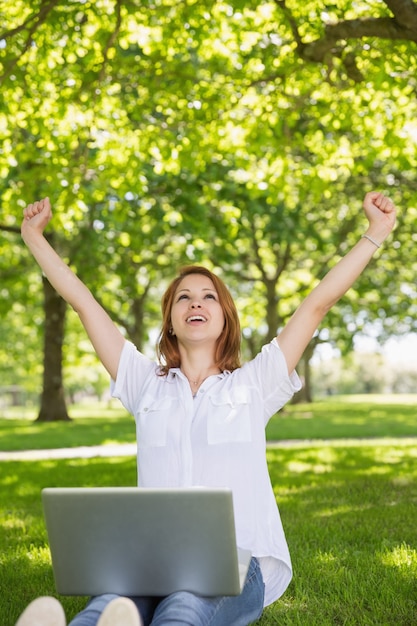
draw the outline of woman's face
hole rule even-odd
[[[225,322],[223,310],[219,301],[219,297],[210,278],[200,274],[191,274],[184,277],[178,286],[174,296],[171,312],[171,322],[173,330],[180,344],[195,345],[208,342],[215,343],[223,330]]]

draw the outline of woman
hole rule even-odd
[[[265,426],[271,416],[288,401],[301,386],[295,368],[313,334],[326,313],[350,287],[396,224],[394,204],[381,193],[371,192],[364,197],[364,208],[369,224],[367,231],[355,246],[326,276],[304,301],[277,338],[263,348],[256,358],[241,367],[239,361],[240,329],[235,305],[223,282],[207,269],[196,266],[188,267],[171,283],[162,301],[163,324],[158,347],[159,365],[147,358],[126,340],[87,288],[63,262],[44,238],[43,232],[52,215],[48,197],[25,208],[22,229],[23,239],[52,285],[77,312],[99,357],[112,378],[112,394],[120,399],[136,419],[138,448],[138,484],[142,487],[168,487],[202,485],[212,487],[227,486],[233,490],[238,546],[251,550],[253,557],[243,591],[238,597],[204,598],[185,592],[175,593],[164,598],[120,598],[110,594],[93,598],[84,610],[71,622],[71,626],[133,626],[146,625],[233,626],[247,625],[260,617],[263,607],[273,602],[283,594],[292,577],[291,561],[268,473],[265,451]],[[66,624],[62,609],[52,598],[40,598],[27,608],[17,626]],[[54,622],[47,619],[55,613]]]

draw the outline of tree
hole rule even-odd
[[[118,323],[138,345],[145,345],[154,324],[155,303],[172,266],[208,258],[240,290],[242,277],[249,281],[241,296],[247,353],[253,350],[285,321],[317,275],[328,269],[335,247],[341,254],[360,235],[361,223],[353,216],[346,219],[348,205],[372,185],[388,187],[395,198],[403,196],[413,208],[417,196],[412,138],[416,136],[416,3],[409,0],[352,4],[349,0],[325,7],[317,0],[304,6],[295,1],[179,3],[157,0],[144,7],[127,0],[66,3],[50,0],[6,2],[0,10],[4,32],[0,33],[1,83],[0,124],[4,138],[0,153],[2,226],[17,229],[20,210],[29,199],[50,194],[55,207],[54,234],[57,247],[88,283]],[[340,308],[332,312],[315,342],[328,339],[349,344],[351,332],[340,332],[348,324],[358,331],[380,315],[376,294],[382,292],[390,304],[385,332],[395,332],[395,323],[411,324],[403,299],[390,293],[394,276],[402,291],[413,294],[413,267],[409,260],[412,213],[401,218],[394,246],[383,251],[383,271],[377,268],[375,285],[365,278]],[[52,417],[61,414],[62,406],[50,409]],[[24,250],[18,250],[23,263],[29,262]],[[352,230],[339,230],[340,220]]]
[[[41,370],[39,359],[41,352],[41,332],[43,321],[40,309],[40,277],[39,272],[33,264],[22,262],[21,253],[21,246],[13,228],[0,232],[0,340],[0,388],[10,388],[20,389],[28,400],[33,400],[37,393],[41,376]]]
[[[303,22],[302,18],[303,10],[300,6],[294,10],[286,0],[274,0],[278,7],[282,10],[292,31],[297,53],[303,60],[325,65],[331,70],[337,62],[351,80],[358,83],[366,79],[361,67],[363,63],[362,58],[364,48],[360,41],[372,39],[394,41],[409,41],[417,44],[417,4],[411,0],[388,0],[381,4],[379,15],[365,13],[367,7],[360,8],[356,17],[349,18],[348,14],[352,12],[352,7],[347,4],[341,9],[335,5],[326,5],[322,23],[318,22],[319,30],[314,39],[303,37]],[[369,47],[364,46],[374,60],[380,56],[380,51],[374,56]],[[316,10],[322,8],[318,6]]]

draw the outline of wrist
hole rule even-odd
[[[45,238],[43,233],[36,230],[31,227],[30,226],[26,228],[23,224],[21,230],[21,235],[24,242],[28,247],[35,245],[42,242]]]
[[[374,227],[370,226],[365,232],[363,236],[365,236],[378,243],[379,246],[381,246],[389,235],[391,231],[388,231],[384,228],[378,227]]]
[[[381,243],[380,243],[375,239],[371,236],[367,234],[363,234],[361,237],[361,239],[365,239],[372,243],[377,249],[381,247]]]

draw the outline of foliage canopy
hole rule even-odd
[[[309,2],[236,0],[207,2],[156,0],[145,4],[132,0],[63,1],[59,0],[5,0],[0,9],[1,24],[0,179],[1,212],[0,265],[2,300],[0,367],[6,377],[24,381],[24,372],[8,375],[10,354],[28,372],[35,372],[41,348],[37,327],[41,325],[40,276],[17,237],[22,206],[34,198],[49,195],[55,208],[53,227],[54,245],[72,264],[138,346],[144,346],[158,323],[157,304],[163,285],[178,264],[201,261],[215,267],[228,281],[241,309],[247,355],[278,330],[316,280],[357,239],[364,227],[359,205],[365,192],[374,187],[387,190],[401,208],[397,230],[380,257],[336,310],[330,314],[315,341],[330,340],[348,348],[355,334],[378,320],[380,337],[415,329],[417,301],[415,282],[417,127],[417,3],[410,0]],[[74,336],[66,354],[73,360],[80,342]]]

